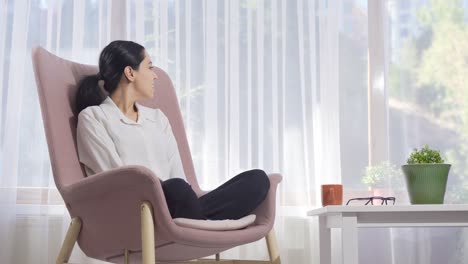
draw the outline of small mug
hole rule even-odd
[[[327,184],[325,185],[321,185],[322,204],[323,206],[332,205],[342,205],[343,201],[343,185],[341,184]]]

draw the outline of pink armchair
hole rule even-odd
[[[273,227],[275,216],[275,199],[277,186],[282,178],[278,173],[270,175],[271,188],[265,201],[254,212],[257,216],[255,223],[247,228],[233,231],[209,231],[180,227],[174,223],[169,213],[161,186],[153,172],[143,166],[127,166],[103,172],[86,178],[83,166],[79,163],[76,147],[76,134],[77,114],[74,108],[76,88],[77,83],[84,75],[97,73],[97,67],[75,63],[55,56],[41,47],[33,49],[32,56],[42,114],[55,183],[72,218],[72,221],[57,259],[57,263],[67,263],[76,240],[84,253],[89,257],[115,263],[154,263],[158,261],[186,261],[214,255],[219,259],[219,252],[266,237],[270,257],[270,261],[250,261],[246,263],[280,263]],[[154,99],[140,103],[155,108],[160,108],[167,116],[172,126],[178,145],[187,179],[199,196],[204,193],[200,188],[196,178],[177,98],[169,76],[157,67],[155,71],[159,77],[155,84],[156,90]],[[240,263],[243,261],[233,260],[229,263]]]

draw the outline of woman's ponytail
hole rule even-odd
[[[77,113],[79,113],[87,107],[101,104],[105,98],[105,97],[99,86],[99,79],[98,75],[90,75],[83,78],[80,82],[78,86],[78,91],[76,95],[76,101]]]

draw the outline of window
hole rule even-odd
[[[421,148],[426,144],[441,151],[447,162],[453,164],[447,189],[446,202],[464,202],[468,201],[468,136],[468,90],[464,79],[468,72],[468,37],[468,25],[464,18],[468,13],[468,9],[462,5],[461,1],[434,1],[433,6],[428,3],[412,10],[408,15],[410,22],[398,21],[391,21],[392,30],[405,26],[399,35],[392,35],[391,46],[392,59],[389,64],[389,103],[390,153],[392,162],[396,164],[404,164],[408,155],[413,148]],[[404,5],[410,1],[400,0],[397,6]]]

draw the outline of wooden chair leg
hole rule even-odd
[[[70,257],[74,246],[80,232],[82,223],[80,219],[76,217],[72,219],[60,251],[56,261],[57,264],[61,264],[68,263]]]
[[[124,252],[124,264],[128,264],[130,263],[129,260],[129,253],[130,253],[128,249],[125,249]]]
[[[155,264],[155,245],[154,226],[153,217],[151,208],[151,204],[148,202],[144,202],[141,206],[141,214],[142,248],[142,264]]]
[[[269,254],[270,262],[273,264],[279,264],[281,263],[279,253],[276,237],[274,230],[273,228],[268,234],[266,237],[267,246]]]

